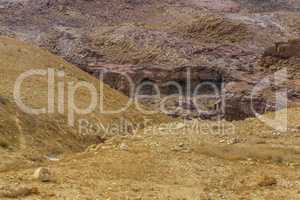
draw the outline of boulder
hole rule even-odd
[[[42,182],[49,182],[53,180],[53,175],[49,169],[47,168],[41,167],[39,168],[35,171],[33,177],[35,177],[33,178]]]
[[[266,50],[263,55],[263,57],[271,57],[281,59],[288,59],[292,57],[300,57],[300,39],[292,39],[294,40],[290,40],[287,42],[281,42],[275,43],[275,46],[273,46],[267,49]]]

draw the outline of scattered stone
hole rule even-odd
[[[140,192],[141,190],[141,188],[137,186],[132,186],[132,191],[136,192]]]
[[[57,162],[61,160],[60,159],[54,156],[50,155],[49,156],[45,156],[46,159],[53,162]]]
[[[279,132],[275,131],[271,133],[275,136],[280,136],[282,134]]]
[[[184,143],[181,143],[177,146],[182,147],[186,146],[185,145]]]
[[[0,96],[0,104],[5,105],[7,104],[7,99],[3,97]]]
[[[265,176],[263,178],[258,184],[260,187],[264,187],[273,186],[277,184],[277,180],[273,177]]]
[[[289,128],[288,131],[292,133],[296,133],[300,130],[299,129],[293,128]]]
[[[49,182],[53,180],[53,176],[52,178],[53,175],[48,168],[46,168],[40,167],[42,168],[39,168],[35,171],[33,176],[35,177],[33,178],[42,182]]]
[[[264,140],[260,140],[256,141],[256,144],[266,144],[268,143]]]
[[[231,139],[226,143],[230,145],[231,144],[236,144],[241,143],[241,140],[238,138],[235,138]]]
[[[39,193],[38,188],[34,187],[27,187],[21,186],[23,187],[15,187],[13,188],[9,187],[1,188],[0,191],[0,197],[5,198],[18,198],[18,199],[22,197],[26,197],[31,195],[35,195]]]
[[[179,143],[178,145],[171,149],[171,151],[179,152],[188,153],[189,153],[193,150],[185,144],[183,143]]]
[[[127,151],[129,150],[128,144],[127,146],[125,143],[122,143],[120,146],[120,150]]]

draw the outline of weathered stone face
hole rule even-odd
[[[136,97],[133,95],[152,95],[152,98],[142,99],[141,102],[153,105],[159,109],[161,103],[166,104],[168,114],[176,117],[180,116],[190,118],[198,117],[206,119],[215,119],[224,118],[228,120],[240,120],[249,117],[255,116],[255,112],[261,114],[267,111],[275,110],[273,97],[264,95],[265,92],[274,90],[273,86],[257,93],[253,97],[251,94],[253,88],[265,76],[258,72],[254,75],[251,71],[242,73],[238,71],[227,73],[229,69],[219,68],[213,68],[206,66],[185,66],[171,69],[167,69],[155,67],[147,67],[132,65],[117,65],[101,63],[97,63],[87,69],[89,73],[94,74],[97,78],[103,73],[104,82],[116,89],[121,91],[129,96]],[[200,93],[194,93],[198,86],[204,83],[210,85],[216,88],[217,92],[211,87],[203,88],[202,86]],[[166,87],[167,82],[176,82],[183,92],[181,93],[174,87]],[[140,93],[129,93],[135,91],[138,87],[145,83],[150,83],[149,85],[142,87]],[[155,85],[160,92],[161,99],[156,99],[157,92],[155,87],[150,86]],[[190,101],[188,94],[199,99],[197,102]],[[170,98],[165,102],[161,100],[172,95],[177,95],[178,97]],[[213,94],[209,99],[202,97],[202,95]],[[132,89],[130,86],[128,78],[132,81]],[[187,91],[188,84],[190,91]]]
[[[300,2],[299,2],[292,0],[262,0],[264,1],[258,0],[238,0],[239,2],[252,11],[257,12],[268,12],[276,10],[283,10],[296,11],[300,9]]]
[[[286,69],[288,72],[289,79],[294,80],[296,80],[300,78],[300,40],[298,39],[294,39],[286,42],[279,42],[274,45],[275,46],[270,47],[265,51],[263,55],[259,61],[259,64],[265,72],[270,73],[270,72],[274,73],[274,72],[279,70]]]
[[[206,82],[214,83],[220,89],[222,83],[225,87],[226,109],[226,118],[232,118],[236,119],[251,116],[247,109],[249,96],[254,85],[258,83],[260,79],[271,74],[282,66],[289,66],[291,75],[297,74],[299,51],[299,41],[293,40],[277,44],[265,51],[261,62],[257,64],[258,59],[263,52],[265,47],[273,45],[276,41],[286,41],[291,37],[298,34],[297,24],[290,24],[289,16],[298,17],[294,12],[284,12],[296,10],[299,3],[295,1],[288,1],[214,0],[210,1],[198,0],[170,0],[166,1],[154,0],[103,0],[99,1],[87,0],[9,0],[0,2],[0,35],[7,35],[31,42],[49,50],[97,77],[104,70],[108,71],[104,77],[104,81],[112,87],[128,95],[130,94],[130,86],[127,79],[121,73],[125,73],[132,81],[135,86],[144,83],[155,83],[165,96],[174,94],[178,89],[164,84],[173,81],[183,88],[187,87],[187,71],[190,70],[190,80],[191,90],[195,89],[197,85]],[[263,110],[264,101],[274,101],[259,93],[254,107]],[[154,94],[153,88],[147,86],[142,89],[141,94]],[[293,88],[291,94],[297,94],[297,90]],[[192,105],[187,99],[184,105]],[[170,107],[175,105],[179,102],[171,102]],[[282,13],[286,14],[284,19],[280,17]],[[180,106],[186,109],[194,106]],[[182,96],[186,97],[187,88]],[[192,115],[197,117],[197,112]]]
[[[288,59],[294,57],[300,58],[300,39],[293,39],[295,40],[290,40],[287,42],[279,42],[275,44],[275,46],[269,48],[265,51],[263,56],[265,57],[269,56],[274,58],[283,59]]]

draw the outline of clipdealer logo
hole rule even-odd
[[[130,94],[127,102],[121,108],[114,110],[108,110],[104,105],[104,85],[99,80],[99,86],[97,87],[93,84],[83,80],[73,81],[66,81],[65,72],[51,68],[47,69],[30,70],[23,73],[17,78],[14,87],[14,98],[17,105],[23,112],[34,115],[45,114],[53,114],[57,112],[60,114],[67,114],[69,126],[75,126],[75,116],[85,115],[96,112],[103,114],[114,114],[124,112],[133,104],[142,113],[146,115],[152,114],[159,112],[169,114],[166,104],[174,95],[163,96],[157,83],[142,83],[139,85],[135,85],[132,79],[127,74],[119,74],[127,79],[130,90]],[[274,76],[268,76],[263,79],[252,89],[251,96],[251,100],[268,88],[274,86],[280,86],[281,90],[276,92],[275,109],[281,111],[275,113],[275,118],[270,119],[256,111],[254,107],[254,103],[251,101],[251,108],[256,117],[267,125],[274,129],[282,132],[287,131],[287,123],[288,119],[287,112],[287,90],[284,84],[287,80],[287,70],[283,69],[275,73]],[[198,113],[206,113],[208,110],[202,110],[200,106],[196,104],[199,96],[195,95],[204,88],[210,87],[213,94],[203,95],[199,98],[209,98],[222,99],[222,104],[218,108],[221,113],[226,112],[225,107],[224,95],[223,87],[220,88],[213,83],[207,82],[201,82],[191,90],[191,72],[187,70],[186,88],[174,81],[169,81],[164,84],[166,86],[172,86],[178,89],[178,98],[182,98],[183,94],[188,94],[188,97],[195,107]],[[22,99],[22,85],[26,80],[30,80],[34,76],[41,76],[47,78],[48,89],[47,100],[47,106],[40,108],[33,108],[25,104]],[[155,91],[155,97],[161,99],[158,111],[150,111],[141,106],[138,99],[148,97],[141,93],[143,87],[149,87],[149,84]],[[76,105],[76,95],[79,89],[84,89],[89,92],[90,102],[84,109]],[[99,75],[98,79],[103,80],[104,72]],[[153,95],[149,95],[148,98],[153,98]]]
[[[21,74],[17,79],[14,86],[14,99],[17,105],[23,112],[34,115],[45,114],[54,114],[56,111],[60,114],[65,114],[67,110],[68,122],[69,126],[74,126],[76,114],[81,115],[85,115],[94,112],[99,105],[102,113],[108,114],[121,112],[125,110],[129,107],[130,103],[128,102],[126,106],[121,108],[120,110],[111,111],[104,108],[103,91],[103,84],[99,84],[100,91],[91,83],[84,81],[76,81],[78,82],[71,81],[65,82],[65,71],[57,71],[51,68],[47,68],[49,69],[31,70],[27,71]],[[38,108],[34,108],[30,107],[23,102],[21,93],[22,89],[22,84],[27,80],[34,76],[40,76],[47,77],[48,90],[47,99],[47,107]],[[76,97],[76,93],[80,89],[84,88],[87,92],[88,90],[90,95],[90,100],[89,105],[85,108],[81,108],[76,105],[75,101]],[[57,100],[57,108],[55,108],[55,103]],[[57,81],[58,78],[61,81]],[[66,90],[67,94],[64,94]]]

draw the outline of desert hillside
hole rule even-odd
[[[289,100],[293,102],[300,98],[299,83],[295,80],[299,73],[299,55],[290,54],[299,47],[299,43],[290,45],[288,41],[296,41],[300,37],[299,8],[300,2],[296,0],[290,1],[227,0],[223,1],[219,0],[208,1],[204,0],[145,0],[121,1],[95,0],[90,1],[80,0],[20,0],[4,0],[0,8],[0,34],[16,38],[44,48],[95,76],[103,71],[113,71],[118,74],[109,74],[103,81],[114,88],[128,95],[128,83],[118,76],[121,72],[127,74],[135,85],[151,82],[157,84],[160,89],[165,91],[163,96],[173,92],[166,88],[162,88],[164,83],[170,81],[178,82],[182,88],[186,86],[186,71],[190,70],[192,75],[191,85],[207,82],[218,85],[223,81],[225,90],[225,111],[202,116],[182,106],[178,108],[176,100],[168,103],[168,114],[172,116],[210,118],[222,117],[228,120],[236,120],[254,116],[249,110],[251,91],[263,78],[281,69],[287,69],[289,73],[288,92]],[[260,112],[276,110],[273,99],[275,87],[256,95],[254,108]],[[280,42],[290,56],[282,59],[278,54],[274,54],[273,58],[265,57],[267,51]],[[140,102],[156,107],[160,105],[160,99]]]
[[[137,124],[145,118],[139,111],[132,106],[122,113],[106,115],[100,113],[100,108],[95,108],[93,113],[87,115],[75,116],[74,126],[69,125],[68,113],[69,113],[67,88],[64,86],[63,104],[64,112],[55,112],[38,115],[27,113],[20,109],[16,103],[13,95],[15,83],[18,77],[23,73],[29,70],[46,70],[51,69],[56,71],[63,70],[66,75],[61,78],[57,76],[55,78],[66,84],[71,81],[75,82],[84,81],[91,83],[97,88],[99,96],[103,95],[105,109],[116,110],[127,104],[128,98],[84,72],[60,58],[50,53],[46,50],[40,49],[11,38],[0,37],[0,77],[0,106],[1,111],[0,116],[1,121],[0,130],[1,155],[3,160],[0,165],[1,171],[11,167],[18,167],[24,159],[33,163],[45,160],[47,156],[55,156],[63,153],[78,152],[84,150],[88,145],[101,143],[106,140],[109,135],[102,130],[93,134],[79,132],[79,119],[84,119],[95,124],[100,123],[106,125],[119,120],[127,120],[133,124]],[[22,100],[26,105],[34,108],[38,108],[47,106],[48,98],[48,76],[41,76],[35,75],[25,80],[22,84],[20,89]],[[74,97],[74,101],[78,107],[84,108],[89,105],[91,95],[85,88],[81,88]],[[167,117],[158,114],[154,116],[147,116],[154,123],[160,121],[168,121]],[[54,101],[54,109],[57,110],[60,103],[57,98]],[[14,159],[11,155],[17,156],[21,158],[16,164]],[[55,93],[59,92],[56,84],[55,86]],[[120,126],[119,130],[122,131],[124,128]],[[99,89],[103,86],[103,90]]]
[[[300,198],[300,0],[0,0],[0,199],[41,200],[219,200],[266,200],[296,200]]]

